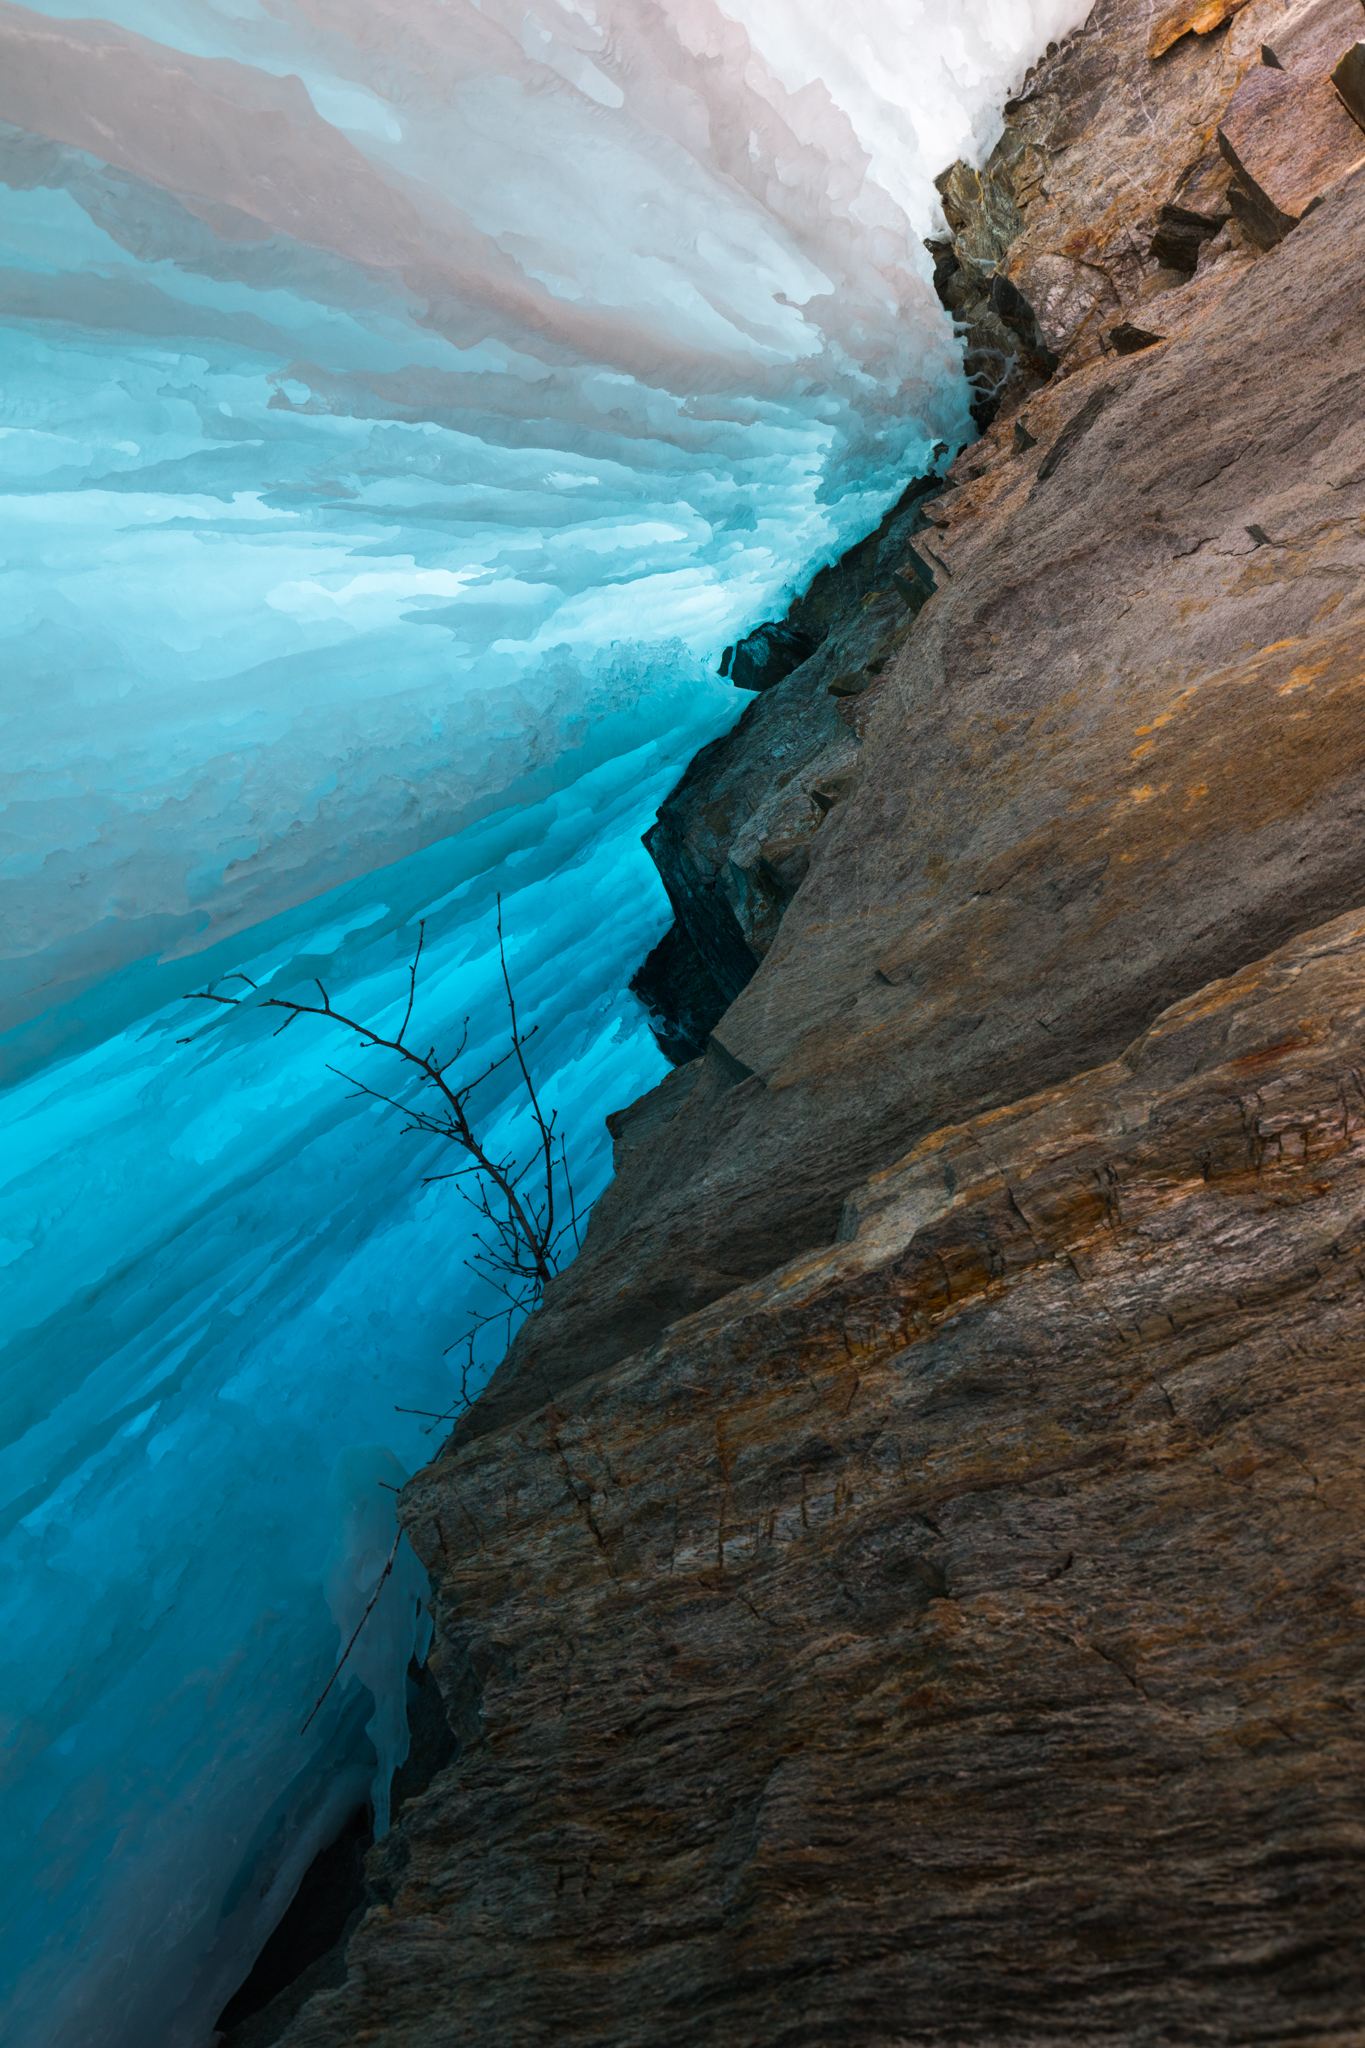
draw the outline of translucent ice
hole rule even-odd
[[[181,995],[236,967],[280,990],[318,973],[370,1016],[393,1010],[419,917],[428,919],[422,1016],[437,1036],[469,1014],[475,1053],[503,1029],[491,911],[499,889],[536,1060],[590,1201],[609,1169],[602,1113],[656,1079],[659,1055],[623,987],[667,915],[637,835],[687,757],[741,708],[714,660],[967,428],[958,349],[931,296],[923,250],[935,168],[991,141],[991,110],[1041,44],[1070,24],[1075,0],[491,0],[287,1],[127,0],[105,19],[0,4],[0,540],[7,647],[0,683],[6,835],[0,855],[4,1102],[0,1444],[6,1814],[0,1992],[14,2048],[198,2048],[313,1852],[401,1752],[402,1668],[425,1639],[413,1561],[402,1551],[342,1680],[300,1733],[387,1555],[397,1477],[431,1452],[415,1410],[449,1406],[466,1228],[430,1154],[327,1071],[342,1048],[310,1025],[275,1040],[261,1011],[186,1011]],[[514,1135],[516,1101],[493,1088],[482,1114]]]
[[[405,1689],[394,1684],[394,1672],[406,1668],[410,1656],[424,1657],[429,1637],[425,1578],[409,1546],[397,1538],[391,1505],[387,1501],[409,1476],[391,1451],[382,1445],[354,1445],[343,1451],[336,1460],[327,1492],[336,1525],[336,1535],[323,1572],[323,1591],[345,1647],[343,1669],[369,1690],[376,1707],[366,1729],[378,1759],[374,1780],[375,1833],[381,1837],[389,1829],[389,1780],[409,1751]]]

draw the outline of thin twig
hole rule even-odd
[[[491,1065],[475,1081],[453,1090],[443,1077],[450,1062],[440,1065],[433,1048],[423,1057],[397,1039],[388,1039],[365,1024],[334,1009],[324,985],[315,981],[323,1001],[317,1006],[277,997],[267,998],[263,1006],[288,1011],[281,1033],[300,1016],[316,1016],[345,1025],[372,1047],[393,1052],[415,1065],[438,1090],[448,1105],[448,1127],[345,1075],[358,1092],[402,1110],[419,1127],[453,1139],[467,1151],[478,1170],[497,1186],[507,1204],[515,1230],[530,1254],[539,1286],[543,1287],[555,1270],[550,1260],[551,1239],[548,1229],[538,1229],[515,1190],[520,1173],[510,1178],[510,1168],[488,1156],[469,1121],[466,1105],[474,1089],[515,1055],[525,1078],[538,1127],[544,1132],[544,1123],[524,1059],[513,1003],[513,1050]],[[191,997],[231,1006],[243,999],[218,996],[211,987]],[[551,1216],[553,1208],[553,1187],[546,1190]],[[504,955],[502,964],[505,984],[508,977]]]
[[[476,1337],[502,1320],[510,1343],[517,1317],[534,1310],[559,1263],[562,1244],[571,1236],[576,1249],[581,1243],[580,1220],[558,1113],[542,1108],[525,1049],[539,1027],[522,1028],[508,963],[500,893],[495,900],[500,972],[508,1009],[510,1045],[469,1080],[452,1085],[447,1076],[468,1047],[470,1022],[468,1015],[453,1051],[443,1059],[433,1045],[422,1055],[405,1038],[414,1014],[417,976],[425,944],[425,920],[419,921],[417,942],[408,970],[408,994],[398,1032],[392,1038],[335,1008],[325,984],[315,978],[318,1003],[265,995],[260,1005],[285,1012],[276,1036],[307,1015],[347,1027],[369,1048],[392,1052],[418,1071],[418,1090],[434,1087],[442,1101],[438,1110],[429,1109],[328,1063],[356,1097],[368,1098],[400,1114],[403,1130],[454,1142],[468,1162],[446,1172],[423,1176],[422,1187],[450,1179],[487,1228],[475,1231],[466,1270],[502,1298],[499,1307],[474,1317],[447,1351],[465,1346],[470,1354],[461,1371],[461,1409],[469,1404],[468,1383]],[[515,1059],[537,1134],[533,1154],[523,1161],[487,1150],[468,1112],[474,1094]],[[223,995],[213,983],[194,998],[233,1008],[248,998]],[[561,1174],[569,1221],[558,1222],[556,1174]],[[255,997],[264,995],[252,977],[238,972],[223,979],[240,981]]]
[[[547,1125],[525,1060],[519,1033],[515,1000],[506,959],[502,921],[501,896],[499,891],[496,898],[496,923],[501,971],[510,1014],[512,1043],[537,1125],[540,1131],[544,1156],[547,1200],[544,1234],[547,1242],[552,1242],[554,1208],[552,1143],[553,1115]]]
[[[415,989],[417,970],[424,944],[425,930],[425,919],[419,921],[419,933],[417,946],[410,967],[410,978],[409,997],[402,1024],[397,1035],[397,1043],[401,1046],[407,1026],[410,1020],[415,999]]]
[[[404,1531],[400,1527],[394,1541],[393,1547],[367,1606],[331,1677],[299,1732],[305,1734],[340,1674],[366,1622],[393,1567]]]
[[[502,1321],[510,1344],[517,1316],[534,1311],[559,1263],[559,1248],[568,1235],[580,1244],[579,1218],[558,1111],[543,1110],[524,1050],[539,1027],[522,1030],[508,964],[500,892],[496,899],[496,926],[500,967],[510,1023],[510,1046],[471,1079],[453,1087],[446,1077],[468,1048],[470,1020],[466,1015],[457,1046],[443,1060],[433,1044],[423,1055],[405,1041],[415,1007],[417,975],[425,944],[425,918],[419,922],[405,1009],[395,1038],[335,1009],[325,984],[314,978],[319,1003],[265,995],[258,1006],[284,1012],[276,1037],[307,1015],[349,1028],[367,1047],[393,1053],[418,1071],[414,1093],[434,1087],[443,1105],[434,1111],[377,1088],[335,1066],[329,1068],[355,1092],[399,1113],[404,1129],[454,1142],[470,1162],[447,1173],[424,1176],[422,1187],[450,1178],[487,1227],[473,1232],[474,1257],[462,1261],[468,1271],[501,1298],[501,1306],[475,1315],[447,1351],[464,1348],[458,1401],[445,1413],[405,1408],[395,1410],[427,1420],[426,1435],[470,1408],[469,1378],[474,1369],[476,1338]],[[525,1163],[488,1152],[468,1112],[476,1091],[515,1059],[538,1138]],[[401,1528],[371,1598],[336,1668],[300,1731],[305,1734],[337,1681],[393,1567],[402,1534]],[[220,994],[212,984],[192,997],[229,1008],[241,1005],[247,997]],[[556,1225],[556,1171],[562,1174],[569,1221]],[[253,996],[262,997],[259,985],[243,972],[222,978],[243,983]]]

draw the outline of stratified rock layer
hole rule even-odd
[[[656,1035],[671,1059],[698,1057],[719,1017],[751,979],[809,866],[816,835],[828,814],[853,788],[863,724],[840,714],[837,703],[873,690],[908,637],[915,616],[934,587],[935,572],[913,543],[927,523],[924,506],[941,482],[932,475],[914,481],[875,531],[818,575],[781,624],[760,628],[749,640],[811,649],[793,673],[781,669],[732,729],[697,755],[645,837],[674,910],[676,923],[631,983],[654,1014]],[[736,652],[733,674],[742,682],[741,662]]]
[[[1365,898],[1365,730],[1360,697],[1365,495],[1365,180],[1357,174],[1266,255],[1236,257],[1166,294],[1168,339],[1129,356],[1099,358],[1033,395],[1020,416],[1036,444],[1015,456],[1001,423],[952,472],[968,480],[928,506],[951,579],[921,610],[868,722],[857,789],[819,827],[806,876],[755,975],[716,1028],[708,1056],[666,1082],[650,1147],[598,1203],[582,1256],[555,1283],[467,1427],[493,1427],[653,1339],[666,1324],[832,1235],[847,1189],[930,1128],[1112,1056],[1168,1002]]]
[[[846,1225],[858,1234],[679,1325],[655,1351],[600,1379],[572,1413],[556,1406],[442,1460],[408,1487],[403,1516],[438,1585],[439,1671],[471,1744],[371,1863],[380,1898],[351,1944],[349,1984],[309,2006],[289,2042],[732,2044],[1359,2042],[1365,1997],[1365,1634],[1358,1543],[1365,1498],[1365,1085],[1365,916],[1351,915],[1167,1013],[1118,1063],[934,1137],[858,1195]]]
[[[1034,310],[1057,366],[1018,374],[993,425],[928,505],[936,588],[844,727],[863,742],[846,789],[806,840],[807,869],[704,1053],[613,1120],[618,1169],[583,1250],[401,1513],[437,1588],[434,1662],[463,1750],[370,1860],[375,1903],[351,1942],[348,1981],[303,2009],[289,2047],[571,2044],[595,2048],[1061,2048],[1365,2043],[1365,1377],[1365,418],[1365,172],[1330,183],[1264,254],[1238,227],[1216,129],[1266,42],[1291,77],[1326,76],[1358,28],[1333,1],[1201,9],[1154,62],[1150,9],[1111,0],[1031,84],[1047,123],[1018,236],[998,269]],[[744,818],[784,800],[745,756]],[[794,718],[803,670],[762,699],[762,722]],[[814,718],[792,742],[804,768],[835,733]],[[703,818],[710,788],[699,766],[686,801]]]

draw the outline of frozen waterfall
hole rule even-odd
[[[311,1025],[274,1039],[260,1013],[191,1011],[183,995],[238,967],[281,991],[316,973],[371,1017],[391,1011],[423,917],[422,1026],[438,1038],[468,1015],[475,1054],[503,1028],[491,911],[500,890],[536,1062],[589,1200],[610,1170],[603,1114],[655,1082],[663,1066],[625,983],[668,915],[638,835],[694,750],[736,717],[744,701],[714,674],[718,652],[872,524],[939,442],[968,434],[959,350],[926,282],[933,170],[992,141],[991,108],[1078,8],[1063,0],[403,0],[124,0],[104,18],[0,4],[0,545],[6,633],[0,917],[3,1680],[6,1816],[0,1903],[0,2003],[11,2048],[200,2048],[315,1850],[373,1785],[382,1823],[388,1776],[404,1750],[403,1668],[426,1644],[425,1579],[404,1549],[343,1683],[299,1733],[388,1555],[394,1486],[433,1449],[410,1409],[445,1410],[468,1287],[466,1219],[425,1149],[327,1071],[339,1048]]]

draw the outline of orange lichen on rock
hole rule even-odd
[[[1207,34],[1216,29],[1247,4],[1249,0],[1178,0],[1178,4],[1169,9],[1157,19],[1150,32],[1147,45],[1147,58],[1154,60],[1162,55],[1187,33]]]

